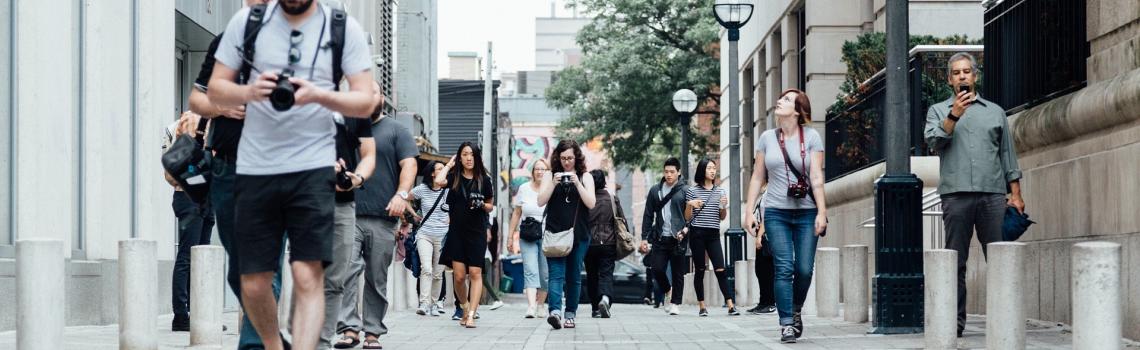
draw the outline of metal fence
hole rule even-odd
[[[986,99],[993,101],[1006,108],[1008,114],[1013,114],[1084,87],[1087,83],[1086,60],[1089,56],[1089,47],[1086,35],[1086,0],[1005,0],[988,7],[984,13],[984,33],[985,53],[991,65],[987,73],[993,78],[983,91]]]

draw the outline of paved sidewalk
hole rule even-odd
[[[697,317],[695,307],[684,307],[680,316],[667,316],[663,310],[641,305],[614,305],[614,319],[579,318],[577,329],[553,331],[542,319],[524,319],[525,306],[515,303],[494,311],[484,308],[476,329],[463,329],[447,315],[437,317],[419,316],[410,311],[390,312],[387,320],[391,333],[380,339],[386,349],[410,349],[419,350],[452,349],[476,350],[485,349],[650,349],[655,350],[680,349],[920,349],[924,347],[923,335],[866,335],[869,325],[843,322],[841,318],[827,320],[805,315],[805,336],[796,344],[779,344],[776,315],[759,315],[727,316],[724,308],[710,308],[711,317]],[[63,335],[66,349],[117,350],[118,328],[113,326],[68,327]],[[1031,349],[1071,349],[1071,332],[1062,326],[1045,325],[1032,322],[1029,326],[1027,347]],[[170,316],[159,318],[160,349],[185,349],[189,341],[188,332],[172,333],[169,326]],[[985,347],[984,317],[971,317],[964,337],[960,341],[960,348],[980,349]],[[223,317],[229,330],[225,332],[224,349],[236,349],[236,313],[228,313]],[[0,349],[15,349],[15,331],[0,332]],[[580,313],[589,316],[589,305],[582,305]],[[1140,348],[1132,343],[1129,348]]]

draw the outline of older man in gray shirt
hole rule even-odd
[[[1021,173],[1005,113],[1001,106],[976,96],[975,85],[978,70],[976,60],[969,53],[959,53],[952,56],[948,63],[948,81],[957,95],[945,101],[934,104],[928,110],[924,135],[928,144],[940,157],[940,184],[938,189],[942,199],[944,225],[947,233],[946,248],[958,251],[958,337],[962,336],[966,318],[966,287],[965,278],[969,249],[972,233],[976,230],[985,255],[987,243],[1002,241],[1002,224],[1006,207],[1013,207],[1022,212],[1025,206],[1021,197],[1020,184]]]

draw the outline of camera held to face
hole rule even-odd
[[[482,208],[485,202],[485,197],[480,193],[474,192],[476,193],[470,193],[466,196],[469,202],[469,209],[473,210]]]
[[[272,106],[278,111],[286,111],[293,107],[295,102],[295,91],[297,86],[290,82],[290,79],[294,74],[293,70],[289,69],[284,69],[277,77],[276,87],[271,92],[269,98]]]
[[[793,198],[801,199],[807,197],[810,190],[810,188],[807,184],[801,183],[798,183],[789,185],[787,195],[788,197]]]

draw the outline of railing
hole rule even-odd
[[[880,71],[862,84],[858,98],[843,114],[828,114],[826,123],[825,168],[825,178],[829,181],[874,165],[884,161],[884,118],[886,92],[885,71]],[[983,61],[982,47],[977,45],[919,45],[910,50],[908,85],[910,103],[910,155],[915,156],[931,155],[923,137],[927,108],[933,103],[945,100],[953,93],[946,81],[946,68],[948,58],[958,52],[968,52],[975,55],[981,65]]]
[[[942,217],[943,214],[940,194],[935,190],[923,194],[922,200],[922,215],[924,220],[923,225],[924,234],[928,235],[924,238],[924,249],[941,249],[945,247],[946,237]],[[875,223],[876,219],[874,216],[859,223],[857,227],[864,228],[876,228]]]
[[[1081,88],[1087,84],[1086,69],[1086,60],[1089,56],[1089,47],[1086,35],[1086,0],[1005,0],[988,7],[984,13],[984,33],[985,53],[990,64],[989,70],[983,70],[990,78],[991,83],[982,90],[986,99],[993,101],[1007,109],[1007,113],[1012,114]]]

